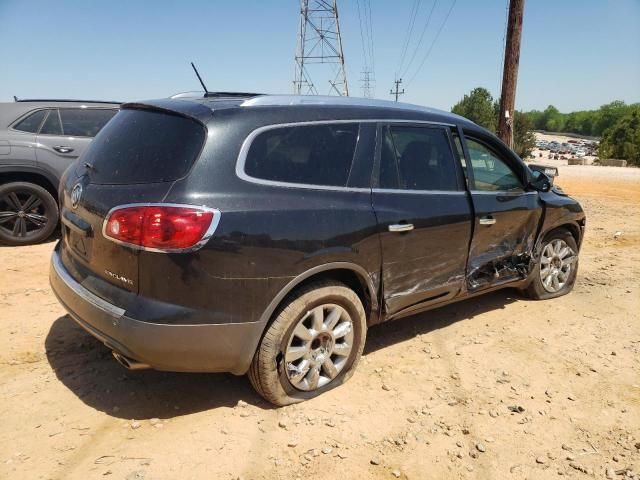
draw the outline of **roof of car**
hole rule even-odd
[[[288,95],[274,95],[227,92],[208,92],[207,97],[201,92],[190,92],[176,95],[171,98],[124,104],[124,108],[148,106],[178,112],[205,122],[212,117],[215,111],[234,109],[244,109],[255,112],[259,109],[294,109],[302,111],[334,110],[342,116],[347,113],[355,119],[360,118],[369,118],[373,115],[381,115],[381,118],[407,118],[407,120],[425,119],[444,123],[476,125],[465,118],[452,113],[436,109],[407,103],[356,97]]]

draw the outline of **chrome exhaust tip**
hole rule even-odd
[[[118,363],[119,363],[124,367],[130,370],[139,370],[150,369],[151,367],[150,365],[128,358],[123,355],[116,352],[117,351],[112,351],[112,354]]]

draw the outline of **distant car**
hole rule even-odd
[[[18,100],[12,103],[0,103],[0,242],[9,245],[24,245],[38,243],[48,238],[56,228],[58,221],[57,190],[61,177],[66,168],[84,152],[94,137],[119,109],[119,103],[113,102],[62,100]]]
[[[578,157],[582,157],[586,156],[586,151],[582,149],[578,149],[575,151],[575,155]]]

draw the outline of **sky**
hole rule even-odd
[[[166,97],[176,93],[200,88],[188,62],[195,61],[210,91],[254,91],[268,93],[291,93],[299,15],[298,0],[220,0],[147,1],[125,0],[90,1],[0,0],[0,101],[11,101],[15,95],[21,98],[76,98],[126,101]],[[372,43],[376,98],[393,99],[389,93],[396,75],[404,79],[402,101],[448,110],[474,87],[486,87],[496,98],[500,87],[507,0],[370,0]],[[640,102],[640,0],[526,0],[516,104],[520,110],[543,109],[551,103],[563,112],[595,108],[614,100]],[[363,17],[366,0],[337,0],[348,80],[352,96],[361,96],[360,79],[365,63],[358,6]],[[314,79],[321,94],[329,93],[328,76],[314,70]],[[399,64],[415,4],[418,8],[402,68]]]

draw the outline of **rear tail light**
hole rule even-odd
[[[137,248],[167,252],[187,250],[197,248],[202,245],[203,241],[211,236],[220,218],[220,211],[208,208],[180,205],[158,204],[132,205],[114,208],[104,221],[103,234],[106,238]]]

